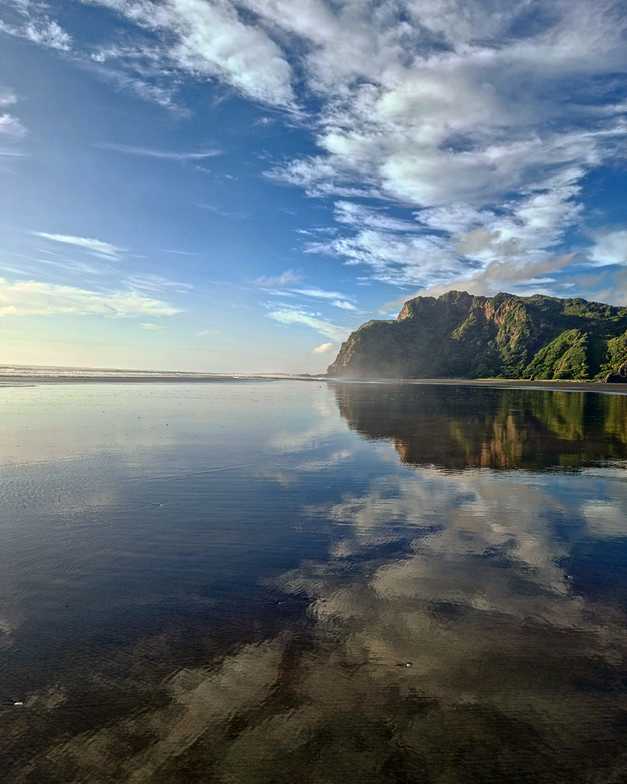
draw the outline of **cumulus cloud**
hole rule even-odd
[[[225,0],[209,2],[202,0],[171,0],[159,4],[142,0],[83,0],[91,3],[107,7],[124,16],[133,24],[159,35],[158,40],[164,48],[162,56],[169,65],[195,77],[208,77],[220,80],[249,98],[267,104],[292,108],[295,100],[291,82],[292,78],[291,67],[282,50],[262,28],[249,22],[238,11],[234,4]]]
[[[598,235],[590,251],[590,259],[595,263],[599,265],[618,264],[623,264],[627,263],[627,230],[617,230]]]
[[[532,266],[560,255],[583,227],[585,178],[593,170],[626,154],[625,97],[617,86],[627,71],[627,20],[621,0],[526,1],[507,5],[493,0],[399,0],[377,4],[315,0],[83,0],[121,15],[134,27],[134,40],[103,45],[94,56],[100,64],[112,64],[162,95],[165,78],[213,79],[252,100],[299,114],[313,134],[314,152],[272,164],[268,176],[303,189],[312,197],[335,197],[334,216],[338,231],[332,242],[308,244],[307,251],[328,254],[361,269],[361,276],[398,286],[427,286],[445,283],[502,261]],[[200,153],[172,153],[120,147],[120,151],[185,160]],[[609,248],[594,248],[593,263],[607,263],[597,255]]]
[[[464,290],[471,293],[489,296],[531,286],[536,289],[556,283],[553,275],[569,267],[573,259],[572,253],[558,257],[546,259],[530,263],[523,263],[515,260],[493,261],[470,276],[458,277],[444,283],[432,285],[420,293],[430,295],[437,296],[451,290]]]
[[[108,242],[97,239],[72,235],[56,234],[44,232],[32,232],[33,235],[52,242],[73,246],[110,260],[118,260],[124,252],[124,249],[118,247]]]
[[[177,308],[162,300],[142,295],[133,291],[121,291],[103,292],[33,280],[13,282],[0,278],[0,316],[39,316],[62,315],[122,317],[140,316],[157,317],[172,316],[180,312]]]
[[[413,223],[344,200],[335,205],[338,224],[356,229],[331,243],[308,248],[336,255],[351,264],[368,264],[372,277],[400,285],[446,279],[474,266],[486,266],[505,256],[531,263],[549,257],[582,218],[581,189],[584,177],[592,169],[620,152],[627,126],[602,104],[592,107],[582,76],[611,79],[614,72],[627,70],[623,39],[627,22],[618,2],[606,2],[593,10],[587,2],[553,3],[548,15],[537,1],[508,7],[486,1],[436,0],[424,3],[402,2],[403,18],[389,9],[376,15],[356,4],[307,3],[289,11],[285,2],[249,3],[269,21],[310,43],[306,58],[308,83],[323,99],[316,139],[320,154],[290,162],[270,173],[315,195],[344,194],[382,196],[401,207],[414,207],[424,235],[418,242],[399,238],[398,233],[417,230]],[[478,244],[478,235],[464,236],[481,229],[486,241]],[[570,98],[568,103],[555,101],[556,91]]]

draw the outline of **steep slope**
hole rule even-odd
[[[539,379],[601,379],[627,382],[627,309],[579,299],[562,299],[538,295],[523,297],[502,293],[490,298],[454,291],[438,297],[417,297],[405,303],[395,321],[370,321],[351,334],[327,372],[334,377],[366,378],[501,377]]]

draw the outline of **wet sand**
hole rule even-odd
[[[504,379],[448,379],[437,378],[431,379],[361,379],[336,378],[327,380],[336,383],[410,384],[417,385],[465,386],[478,387],[486,387],[504,389],[521,389],[534,390],[590,392],[609,394],[627,394],[627,384],[610,383],[587,381],[546,380]]]
[[[593,392],[607,394],[627,394],[627,383],[623,384],[588,381],[501,379],[496,378],[476,379],[450,378],[410,379],[375,379],[331,378],[327,376],[274,374],[228,374],[165,372],[116,371],[74,370],[66,373],[53,371],[47,373],[45,367],[35,373],[6,372],[0,367],[0,387],[48,384],[122,383],[127,384],[168,383],[201,384],[293,380],[326,382],[332,384],[342,383],[361,384],[401,384],[484,387],[503,389],[518,389],[560,391]]]

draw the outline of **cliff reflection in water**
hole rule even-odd
[[[504,469],[522,468],[535,470],[559,466],[573,468],[627,457],[627,396],[572,392],[415,385],[337,384],[335,390],[339,410],[351,428],[368,439],[392,439],[402,462],[414,465],[432,465],[454,469],[481,467]]]

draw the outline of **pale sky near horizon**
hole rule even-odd
[[[112,0],[1,0],[0,5],[0,155],[2,243],[0,247],[0,363],[223,371],[316,371],[327,367],[347,333],[368,319],[390,317],[409,296],[457,288],[485,294],[538,292],[627,304],[627,0]]]

